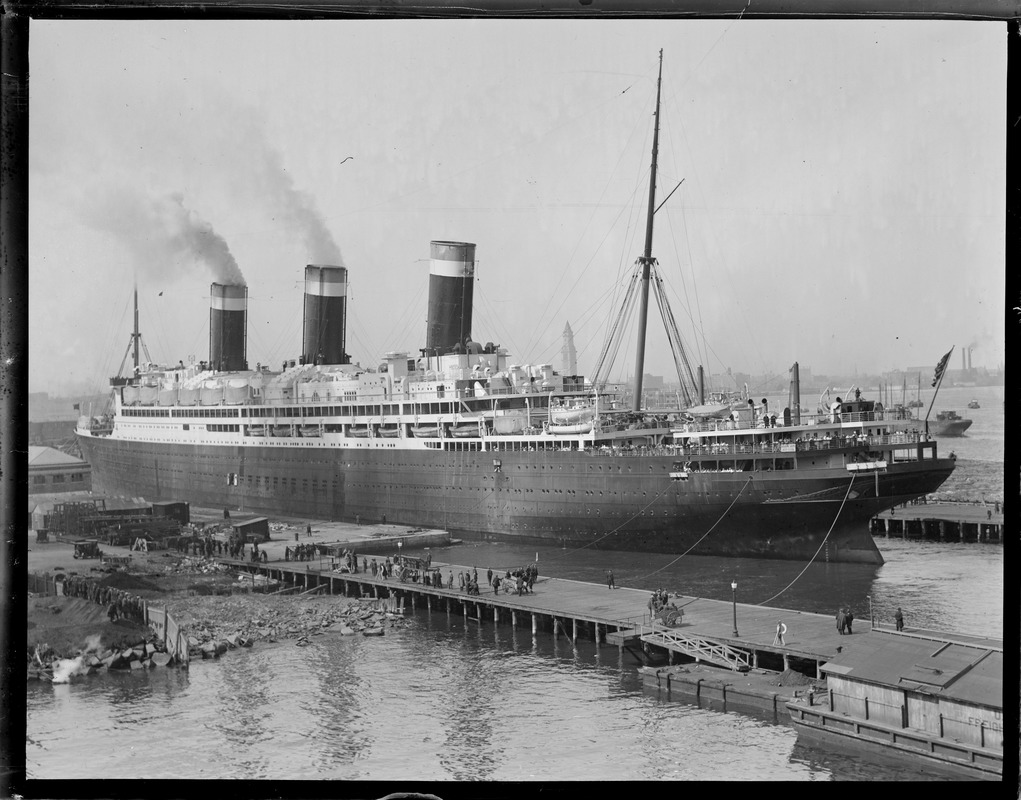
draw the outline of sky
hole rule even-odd
[[[1005,25],[1001,22],[762,20],[535,20],[132,21],[34,20],[30,29],[29,390],[61,395],[103,390],[127,354],[136,284],[143,341],[154,362],[209,358],[209,283],[240,278],[248,285],[248,361],[278,367],[301,352],[304,265],[339,264],[349,269],[347,352],[362,366],[376,366],[388,350],[415,353],[425,342],[430,240],[476,243],[474,339],[507,347],[511,363],[561,365],[562,331],[571,323],[581,372],[591,375],[644,246],[659,50],[663,51],[662,106],[653,255],[689,358],[710,371],[785,375],[794,361],[818,374],[875,373],[936,363],[946,350],[972,346],[972,365],[994,369],[1004,362]],[[650,306],[646,373],[675,375],[656,303]],[[624,328],[611,379],[633,374],[636,329],[634,315]]]

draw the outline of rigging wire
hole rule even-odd
[[[577,238],[573,247],[567,263],[571,263],[580,247],[585,232],[591,224],[600,206],[600,201],[607,195],[612,177],[623,160],[628,147],[628,143],[634,138],[642,119],[647,119],[647,114],[637,114],[626,144],[622,147],[614,167],[610,171],[587,223]],[[552,322],[553,316],[547,317],[550,305],[555,297],[566,274],[566,270],[561,272],[557,283],[552,292],[548,295],[546,304],[540,315],[540,319],[547,319],[546,325],[534,332],[540,337],[544,335]],[[594,253],[576,280],[575,285],[583,278],[592,265],[594,258]],[[612,101],[619,101],[624,93],[617,93],[596,107],[600,107]],[[531,353],[532,339],[528,340],[525,353]],[[602,241],[606,241],[612,228],[612,223],[607,229]],[[563,301],[558,309],[563,306]],[[618,215],[618,219],[623,210]],[[594,251],[598,253],[598,248]]]

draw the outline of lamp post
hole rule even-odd
[[[738,635],[736,609],[736,595],[737,583],[735,579],[731,584],[733,601],[733,636],[737,637]]]

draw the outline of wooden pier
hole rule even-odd
[[[870,521],[870,530],[874,535],[895,536],[905,539],[921,539],[935,541],[986,542],[1002,542],[1004,518],[1001,506],[965,503],[919,503],[904,505],[882,512]]]
[[[584,640],[627,650],[644,663],[661,660],[671,664],[679,656],[740,671],[759,668],[775,670],[794,669],[812,677],[820,677],[819,667],[870,627],[869,619],[857,620],[858,630],[850,636],[837,633],[835,616],[695,597],[675,596],[670,599],[685,612],[681,625],[672,628],[651,619],[648,609],[649,591],[540,576],[531,594],[495,593],[483,582],[480,595],[470,595],[462,591],[391,578],[372,577],[371,572],[338,572],[316,562],[246,562],[220,559],[244,571],[283,583],[286,591],[389,599],[409,610],[443,611],[480,624],[509,624],[515,627],[530,627],[534,636],[541,631],[574,642]],[[472,571],[464,565],[432,562],[443,574]],[[776,638],[779,621],[787,626],[783,645]]]

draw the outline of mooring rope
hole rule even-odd
[[[856,476],[852,473],[850,482],[844,498],[826,535],[815,553],[805,566],[790,582],[790,583],[779,592],[771,597],[754,604],[761,606],[774,600],[785,592],[799,580],[814,562],[825,545],[836,523],[849,496]]]
[[[652,576],[671,566],[689,553],[709,536],[712,532],[722,521],[740,497],[744,490],[751,484],[753,477],[749,477],[747,482],[743,485],[738,493],[730,504],[712,526],[695,542],[686,550],[675,558],[658,569],[637,578],[641,580]]]

